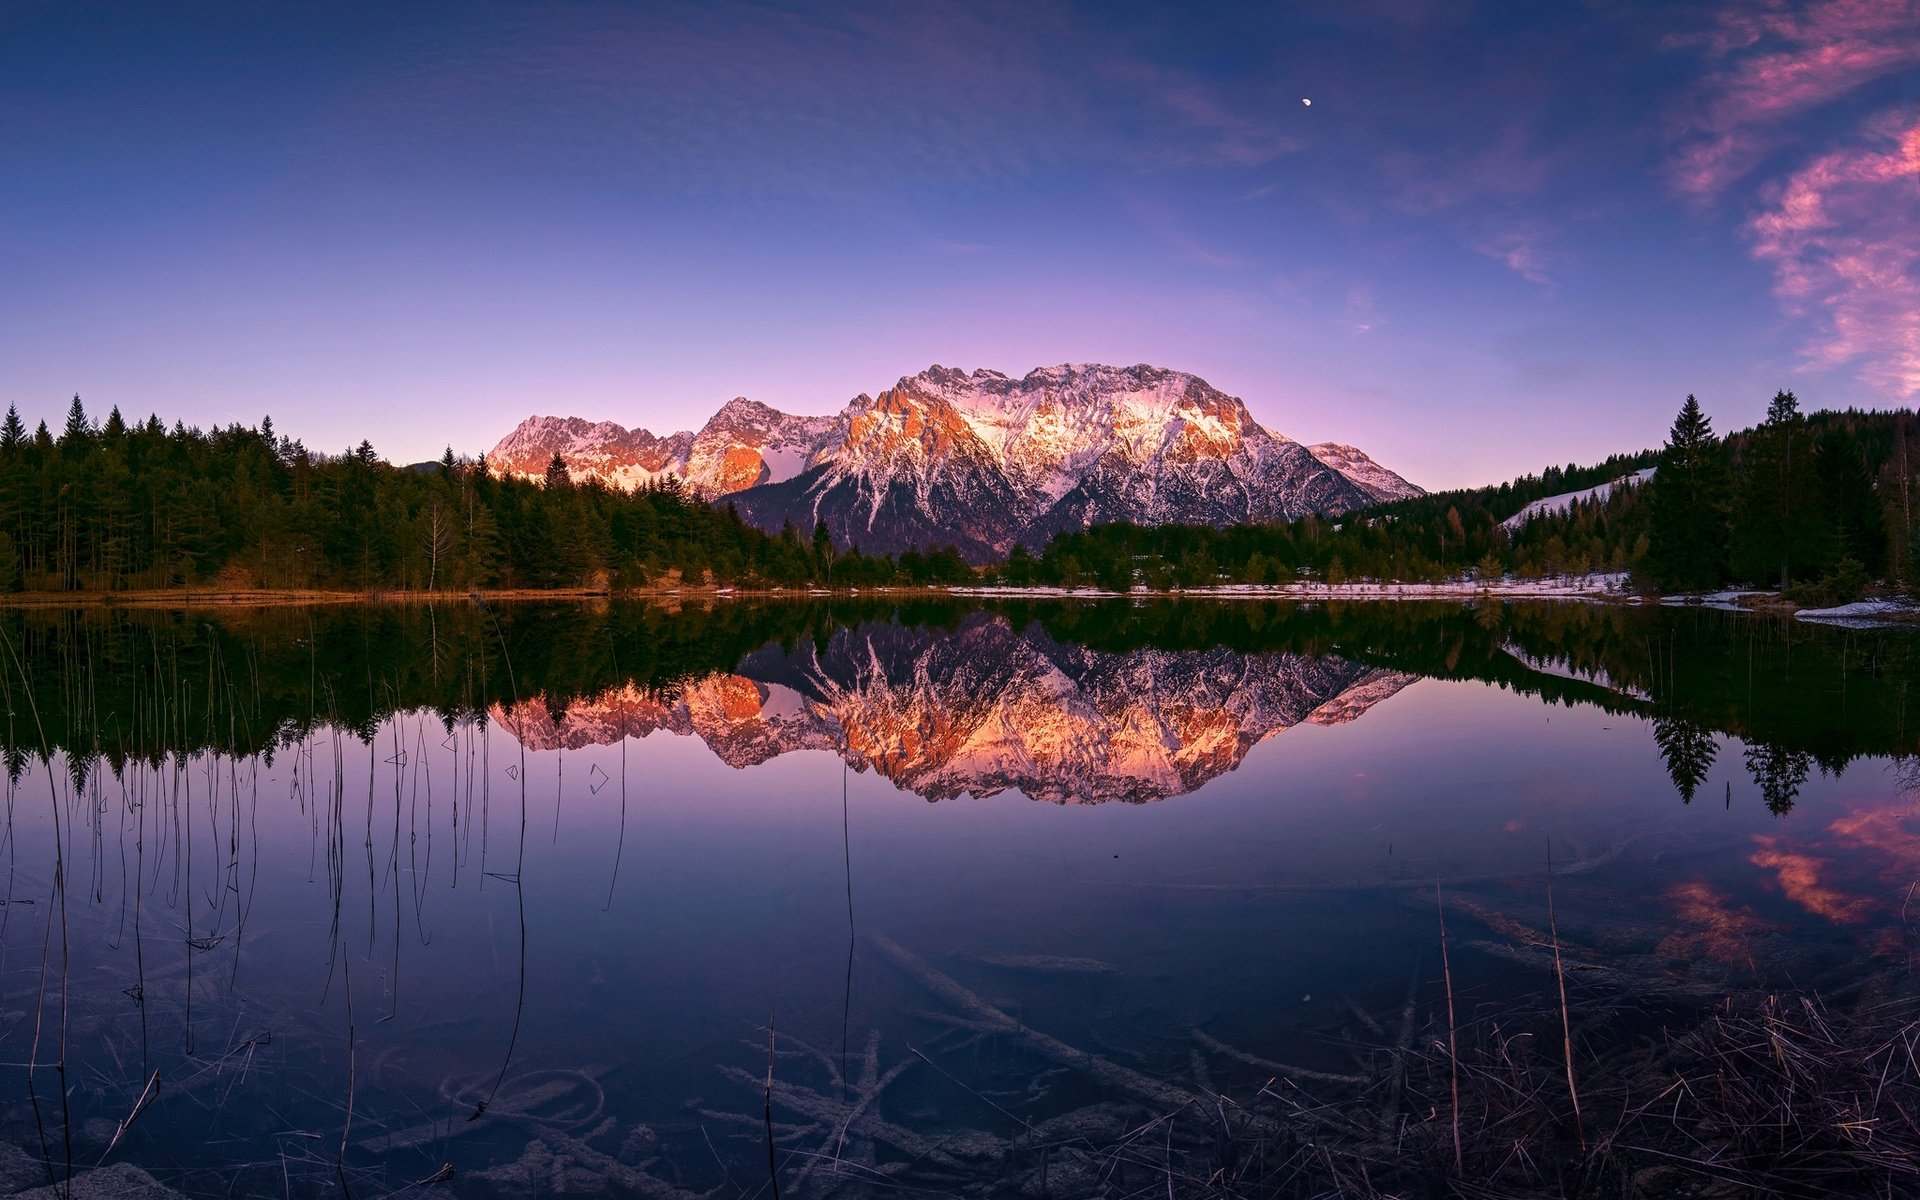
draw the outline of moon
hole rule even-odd
[[[1302,98],[1301,102],[1303,106],[1311,106],[1312,102],[1310,98]]]

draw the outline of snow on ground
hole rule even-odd
[[[1741,603],[1743,598],[1754,596],[1771,596],[1775,593],[1760,590],[1727,590],[1711,593],[1687,593],[1662,596],[1660,603],[1664,606],[1677,606],[1700,607],[1724,611],[1747,611],[1749,607]]]
[[[1516,530],[1537,516],[1565,512],[1575,503],[1607,499],[1616,487],[1639,485],[1652,478],[1656,468],[1648,468],[1624,477],[1583,490],[1559,494],[1530,502],[1518,513],[1501,523],[1501,527],[1510,531]]]
[[[1628,596],[1627,576],[1622,572],[1526,580],[1475,581],[1465,580],[1436,583],[1402,583],[1398,582],[1298,583],[1279,585],[1236,584],[1182,589],[1181,595],[1223,598],[1334,599],[1467,599],[1487,595],[1524,598],[1622,598]],[[1143,590],[1127,593],[1100,590],[1041,587],[984,586],[952,588],[954,594],[991,597],[1056,596],[1105,597],[1158,595]]]
[[[1128,593],[1089,588],[1074,589],[1062,587],[1044,586],[1023,587],[1015,586],[978,586],[974,587],[956,587],[948,589],[952,594],[969,596],[994,597],[1122,597],[1132,593]]]
[[[1907,624],[1920,617],[1920,607],[1901,600],[1881,598],[1820,609],[1800,609],[1795,614],[1796,619],[1817,623],[1864,629]]]
[[[1835,616],[1864,616],[1912,612],[1914,606],[1899,600],[1883,598],[1855,602],[1848,604],[1825,608],[1807,608],[1799,610],[1796,615],[1800,617]]]

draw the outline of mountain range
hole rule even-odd
[[[791,651],[773,645],[747,656],[733,671],[701,676],[667,695],[626,685],[555,708],[541,697],[491,709],[492,719],[530,750],[575,749],[660,732],[700,737],[724,762],[741,769],[799,750],[833,751],[860,773],[871,770],[929,801],[1012,790],[1055,803],[1142,802],[1185,794],[1238,767],[1253,746],[1294,725],[1349,723],[1417,678],[1335,657],[1285,652],[1248,654],[1230,649],[1101,651],[1053,640],[1036,625],[1017,628],[1002,616],[976,611],[952,631],[877,623],[839,630],[823,645],[804,639]]]
[[[796,416],[744,398],[729,401],[698,431],[665,435],[572,417],[529,417],[487,452],[488,466],[503,474],[542,478],[557,454],[573,477],[628,488],[676,479],[697,497],[729,503],[749,522],[773,532],[790,522],[804,534],[824,522],[837,544],[880,553],[954,545],[972,562],[996,560],[1017,544],[1038,550],[1055,534],[1104,522],[1232,524],[1337,514],[1423,491],[1352,446],[1331,442],[1308,446],[1264,428],[1239,398],[1222,393],[1194,375],[1146,365],[1127,367],[1081,364],[1039,368],[1018,379],[993,370],[962,371],[936,365],[872,396],[860,394],[834,416]]]

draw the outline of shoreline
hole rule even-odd
[[[1608,575],[1489,583],[1351,582],[1347,583],[1229,584],[1189,588],[1117,591],[1088,587],[993,585],[894,585],[859,588],[762,588],[714,586],[613,589],[603,587],[409,590],[245,589],[206,587],[116,591],[28,592],[0,595],[0,609],[228,609],[254,607],[643,601],[661,603],[761,600],[785,601],[874,597],[944,597],[991,600],[1142,600],[1187,599],[1321,602],[1470,601],[1479,599],[1565,601],[1636,606],[1701,607],[1848,625],[1899,625],[1920,623],[1920,604],[1885,597],[1827,608],[1801,608],[1766,590],[1732,590],[1706,594],[1642,595],[1626,590],[1623,577]]]

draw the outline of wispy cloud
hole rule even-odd
[[[1064,4],[999,0],[788,6],[720,0],[708,5],[577,5],[516,23],[482,11],[442,44],[423,45],[336,118],[331,148],[346,156],[382,144],[407,162],[422,154],[517,170],[558,159],[567,167],[631,177],[655,188],[865,196],[878,189],[1022,177],[1049,170],[1099,165],[1149,171],[1194,167],[1241,168],[1267,164],[1299,147],[1265,98],[1158,59],[1153,46],[1129,41]]]
[[[1753,255],[1774,271],[1774,292],[1790,315],[1809,323],[1804,359],[1812,367],[1854,366],[1862,383],[1888,396],[1909,400],[1920,393],[1920,118],[1913,110],[1862,117],[1875,107],[1873,85],[1894,72],[1920,69],[1920,0],[1819,0],[1798,6],[1770,0],[1728,5],[1706,28],[1671,37],[1669,46],[1701,52],[1709,68],[1691,105],[1677,125],[1669,167],[1675,188],[1704,207],[1731,195],[1752,196],[1760,206],[1744,223]]]
[[[1183,258],[1198,265],[1219,270],[1231,270],[1248,266],[1245,257],[1224,250],[1195,234],[1180,213],[1172,206],[1141,196],[1130,196],[1125,202],[1125,208],[1144,229]]]
[[[1532,228],[1516,227],[1502,230],[1474,241],[1473,247],[1477,252],[1499,262],[1531,283],[1549,287],[1554,281],[1551,273],[1552,257],[1540,232]]]
[[[1394,187],[1396,206],[1419,216],[1470,205],[1525,200],[1543,191],[1566,152],[1542,146],[1539,132],[1533,119],[1508,119],[1475,146],[1447,146],[1443,151],[1398,149],[1382,156],[1382,170]]]
[[[1109,63],[1108,72],[1115,78],[1154,97],[1158,105],[1191,132],[1190,148],[1175,157],[1191,154],[1194,162],[1247,167],[1259,167],[1303,148],[1303,140],[1280,129],[1267,113],[1233,104],[1221,90],[1198,79],[1136,58],[1116,58]]]
[[[1545,145],[1533,117],[1516,117],[1503,121],[1484,133],[1479,143],[1446,153],[1400,149],[1383,155],[1380,166],[1392,188],[1390,204],[1404,214],[1440,219],[1473,252],[1495,260],[1533,284],[1550,286],[1558,255],[1552,248],[1558,223],[1543,215],[1541,200],[1569,160],[1566,148]]]
[[[1810,5],[1790,7],[1778,2],[1735,5],[1723,10],[1706,29],[1669,38],[1669,46],[1702,50],[1711,66],[1696,106],[1678,121],[1671,170],[1676,187],[1695,198],[1710,200],[1763,165],[1790,137],[1789,119],[1834,101],[1894,71],[1920,64],[1920,0],[1820,0]]]
[[[1808,360],[1819,367],[1857,363],[1862,381],[1889,395],[1909,400],[1920,395],[1920,117],[1906,111],[1877,118],[1863,143],[1821,155],[1772,191],[1768,207],[1749,223],[1755,255],[1775,271],[1775,291],[1792,313],[1812,319],[1817,330],[1806,348]]]
[[[1386,319],[1378,310],[1372,288],[1364,283],[1355,283],[1348,290],[1343,310],[1343,317],[1350,331],[1357,336],[1369,334],[1386,325]]]
[[[974,256],[992,253],[998,248],[994,244],[943,238],[933,238],[929,244],[935,251],[946,254],[961,256]]]

